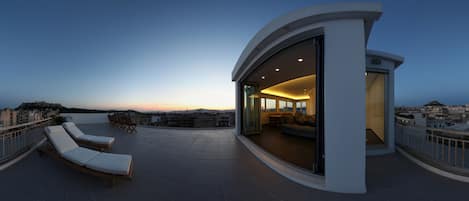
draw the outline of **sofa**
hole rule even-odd
[[[306,115],[297,112],[293,118],[293,122],[284,124],[281,125],[281,129],[283,134],[296,136],[314,139],[316,138],[316,132],[315,121],[316,123],[314,116]]]

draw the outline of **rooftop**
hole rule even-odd
[[[240,200],[331,200],[448,200],[466,197],[469,184],[454,181],[429,172],[419,167],[399,154],[373,157],[367,157],[367,175],[368,193],[359,195],[339,194],[311,189],[292,182],[274,172],[253,156],[236,138],[231,129],[217,130],[193,130],[159,129],[138,127],[138,134],[129,134],[122,130],[105,124],[83,124],[77,126],[87,134],[115,136],[116,140],[112,153],[131,153],[134,158],[134,178],[130,181],[121,181],[111,187],[104,180],[79,172],[48,156],[40,157],[38,153],[33,153],[8,169],[0,172],[0,194],[3,200],[114,200]]]

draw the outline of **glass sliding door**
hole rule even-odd
[[[325,173],[325,146],[324,142],[325,138],[324,133],[324,36],[320,36],[315,38],[314,44],[316,61],[315,69],[316,75],[316,81],[315,85],[316,89],[315,103],[315,107],[316,115],[315,113],[316,121],[316,145],[315,150],[316,154],[314,167],[313,171],[317,174],[324,175]]]
[[[243,134],[246,135],[259,134],[260,132],[260,101],[259,90],[257,86],[253,84],[244,84],[243,87]]]

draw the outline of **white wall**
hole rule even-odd
[[[69,117],[73,118],[70,120],[76,124],[84,124],[103,123],[108,123],[108,116],[107,118],[108,113],[61,113],[60,116],[66,117],[68,118]]]
[[[235,102],[236,106],[235,115],[235,134],[237,135],[241,135],[241,133],[242,127],[241,129],[242,114],[241,109],[242,111],[242,104],[241,106],[242,100],[241,101],[242,96],[241,93],[242,93],[239,81],[235,82]]]
[[[325,143],[325,179],[327,188],[334,191],[355,193],[366,192],[365,169],[366,152],[365,137],[365,94],[365,67],[366,69],[364,21],[359,19],[341,20],[327,22],[324,28],[325,34],[324,87],[324,121]]]

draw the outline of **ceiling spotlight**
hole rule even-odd
[[[281,70],[278,68],[276,68],[275,71],[278,72]]]
[[[298,58],[297,61],[299,62],[303,62],[305,60],[302,58]]]
[[[261,76],[261,79],[264,80],[265,78],[265,76]]]

